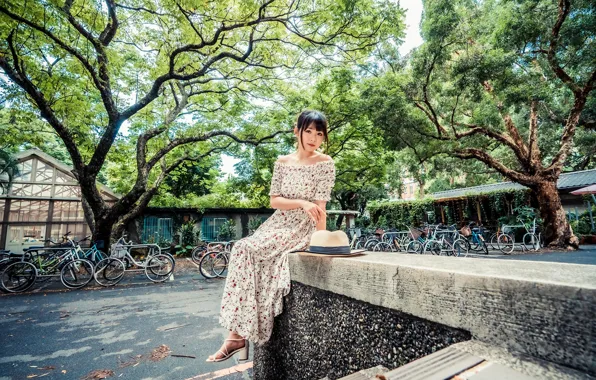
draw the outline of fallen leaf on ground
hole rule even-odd
[[[160,346],[156,348],[151,352],[150,359],[153,361],[158,361],[162,360],[167,357],[170,353],[171,352],[168,346],[164,345],[160,345]]]
[[[114,372],[111,370],[104,369],[102,370],[94,370],[89,373],[85,376],[80,379],[82,380],[89,380],[104,379],[109,377],[114,376]]]
[[[62,370],[61,373],[65,374],[68,372],[66,370]]]
[[[49,365],[48,366],[37,368],[40,370],[54,370],[55,368],[55,366]]]

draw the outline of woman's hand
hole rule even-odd
[[[315,223],[319,223],[320,220],[324,220],[326,217],[326,211],[316,204],[312,202],[306,201],[302,202],[302,207],[307,214],[312,218]]]

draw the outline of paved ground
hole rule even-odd
[[[469,256],[481,258],[515,260],[525,260],[538,261],[557,262],[575,264],[596,265],[596,245],[584,245],[577,251],[567,252],[557,251],[555,252],[546,250],[546,249],[536,253],[523,253],[515,251],[510,255],[504,255],[499,251],[490,251],[488,256],[484,255],[470,254]]]
[[[217,350],[226,334],[217,322],[219,303],[224,283],[220,280],[205,280],[197,272],[187,271],[183,274],[177,273],[174,281],[161,284],[152,284],[141,275],[129,277],[126,283],[113,288],[89,288],[73,291],[63,291],[59,284],[43,284],[47,289],[24,294],[1,296],[0,325],[0,380],[43,377],[47,379],[81,379],[96,370],[114,371],[113,378],[144,379],[217,379],[231,380],[252,378],[252,361],[241,365],[232,360],[216,364],[203,362],[206,357]],[[175,357],[171,355],[189,355],[197,358]],[[171,353],[162,359],[161,350]]]
[[[224,280],[205,280],[190,264],[186,269],[176,273],[174,281],[153,285],[142,275],[127,275],[125,282],[113,288],[89,287],[81,290],[67,291],[58,283],[45,283],[26,294],[0,295],[0,329],[0,380],[10,380],[44,377],[48,379],[90,379],[101,378],[88,376],[95,370],[113,371],[113,378],[144,379],[183,379],[206,380],[211,379],[234,380],[252,378],[252,362],[238,363],[232,360],[217,364],[205,363],[204,359],[218,349],[227,332],[218,325],[218,311]],[[518,255],[503,255],[495,251],[487,255],[472,255],[481,258],[515,260],[534,260],[596,265],[596,246],[587,246],[576,252],[546,252]],[[176,357],[172,355],[188,355],[196,358]],[[161,348],[168,355],[159,355],[162,344],[166,346]]]

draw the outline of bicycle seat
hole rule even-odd
[[[16,253],[8,251],[8,257],[10,258],[19,257],[19,258],[23,257],[23,254],[19,253]]]

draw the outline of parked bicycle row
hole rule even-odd
[[[111,286],[119,283],[127,272],[144,272],[147,278],[153,282],[162,282],[168,279],[173,272],[175,265],[175,260],[173,256],[163,251],[156,244],[135,244],[131,241],[126,241],[126,236],[122,236],[116,243],[111,246],[110,255],[106,254],[99,249],[95,243],[88,248],[83,249],[80,244],[89,240],[90,236],[78,241],[71,238],[69,232],[63,236],[62,242],[56,242],[46,239],[47,246],[38,246],[26,248],[20,253],[5,251],[0,253],[0,290],[11,293],[22,292],[31,288],[37,283],[41,283],[58,277],[65,287],[75,289],[84,287],[93,280],[103,286]]]
[[[489,250],[499,251],[505,254],[511,254],[514,250],[531,251],[536,251],[542,247],[543,241],[535,220],[530,224],[525,223],[520,219],[518,225],[501,225],[496,232],[492,232],[479,225],[471,222],[459,229],[454,225],[432,224],[426,224],[420,227],[407,227],[401,230],[384,230],[380,228],[368,232],[350,228],[347,232],[351,239],[351,248],[356,249],[366,249],[371,251],[398,252],[455,256],[466,256],[471,252],[488,255]],[[520,240],[516,240],[516,236],[522,236]]]

